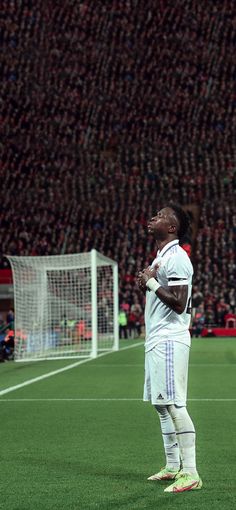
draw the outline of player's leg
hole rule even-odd
[[[173,379],[174,395],[174,404],[168,405],[168,410],[173,422],[179,446],[182,467],[181,472],[177,475],[176,480],[172,485],[164,490],[167,492],[182,492],[188,490],[199,489],[202,485],[201,479],[199,477],[196,466],[196,459],[195,428],[193,423],[186,408],[187,384],[189,350],[187,346],[177,342],[174,346],[174,375]]]
[[[195,430],[194,425],[187,411],[186,407],[179,407],[175,405],[171,405],[167,407],[172,418],[179,446],[182,465],[182,471],[190,473],[194,475],[198,474],[197,473],[196,462],[196,457]]]
[[[155,408],[159,416],[162,435],[166,459],[166,467],[174,469],[178,471],[180,468],[180,461],[179,448],[177,438],[173,421],[167,406],[155,405]]]
[[[172,380],[170,373],[169,384],[172,389],[173,387],[173,404],[168,406],[168,410],[172,418],[177,437],[178,442],[180,449],[180,455],[183,469],[195,474],[197,473],[196,466],[195,437],[195,428],[186,408],[187,394],[188,371],[189,355],[189,348],[187,345],[176,342],[172,342],[172,346],[168,349],[173,359]]]
[[[192,490],[201,489],[202,485],[202,481],[199,476],[196,466],[195,432],[194,426],[186,408],[187,407],[178,407],[175,405],[170,405],[168,408],[174,424],[179,446],[182,465],[182,469],[177,475],[174,483],[165,489],[165,492],[178,493]]]
[[[179,449],[173,422],[172,418],[165,403],[163,406],[162,402],[166,397],[166,379],[165,372],[166,368],[165,357],[165,347],[159,345],[150,352],[146,354],[145,361],[145,373],[144,396],[144,400],[148,400],[152,402],[159,416],[164,447],[166,459],[166,466],[157,473],[147,478],[150,480],[174,479],[180,468],[180,462]],[[160,377],[156,377],[158,373]]]
[[[180,461],[179,448],[178,444],[175,430],[172,418],[168,410],[167,406],[155,405],[155,408],[159,416],[162,435],[165,454],[166,460],[166,466],[157,473],[149,477],[148,480],[169,480],[174,479],[176,475],[180,469]]]

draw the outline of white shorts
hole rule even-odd
[[[179,406],[186,406],[187,392],[188,370],[189,353],[190,349],[189,346],[179,342],[170,340],[166,340],[159,343],[151,350],[145,353],[145,376],[143,401],[149,401],[154,405],[166,405],[175,404]]]

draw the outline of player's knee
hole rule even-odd
[[[170,405],[169,407],[168,405],[168,410],[175,425],[176,430],[179,431],[186,430],[189,432],[195,432],[194,424],[193,423],[191,419],[185,406],[181,407],[176,406],[174,405]]]
[[[187,411],[185,406],[181,406],[181,407],[174,404],[172,404],[168,406],[168,410],[173,420],[179,419],[185,415]]]
[[[167,406],[165,405],[161,405],[157,404],[159,405],[154,405],[154,407],[159,415],[162,416],[166,415],[168,412]]]

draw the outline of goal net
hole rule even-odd
[[[20,257],[16,256],[7,256],[11,264],[13,275],[15,311],[15,347],[14,356],[17,361],[82,357],[96,357],[99,352],[109,350],[118,350],[118,270],[117,263],[93,249],[91,252],[85,253],[51,256]]]

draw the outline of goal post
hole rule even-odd
[[[11,265],[13,276],[15,316],[15,341],[14,360],[19,361],[89,357],[95,357],[101,352],[119,349],[118,302],[118,266],[116,262],[95,250],[90,252],[74,254],[47,256],[16,256],[6,255]]]

